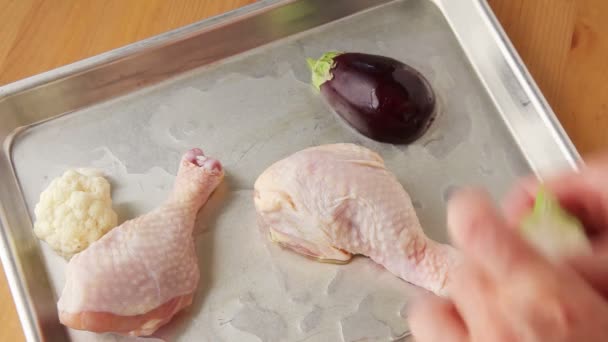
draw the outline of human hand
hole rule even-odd
[[[448,223],[453,240],[463,253],[463,261],[460,267],[454,271],[448,287],[448,298],[429,296],[419,301],[410,311],[410,325],[417,342],[444,341],[522,341],[526,342],[547,341],[558,342],[581,341],[606,341],[608,337],[608,302],[601,296],[576,272],[565,264],[551,263],[520,237],[519,233],[503,219],[484,192],[466,191],[456,195],[450,203],[448,211]]]
[[[608,298],[608,155],[595,159],[582,166],[580,172],[569,171],[558,174],[544,182],[543,186],[558,199],[562,207],[575,216],[582,222],[592,243],[593,253],[590,255],[574,257],[566,261],[591,285],[606,298]],[[503,203],[504,214],[509,220],[511,227],[515,227],[531,209],[540,184],[536,178],[527,178],[520,182],[506,198]]]

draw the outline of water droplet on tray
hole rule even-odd
[[[341,333],[344,341],[349,342],[370,340],[386,338],[391,335],[391,330],[389,326],[375,318],[371,313],[372,309],[373,300],[371,296],[367,296],[362,301],[359,306],[357,311],[351,315],[344,318],[340,321]]]
[[[239,330],[255,335],[263,341],[268,342],[281,341],[286,337],[287,331],[287,326],[284,320],[280,315],[273,311],[262,308],[256,303],[253,297],[250,295],[241,299],[243,306],[232,319],[230,323],[233,327]]]
[[[459,186],[453,185],[448,185],[443,191],[443,200],[446,202],[448,202],[451,197],[459,188]]]
[[[485,164],[480,164],[478,168],[481,173],[481,174],[486,175],[491,175],[494,173],[494,169],[490,166]]]
[[[311,299],[311,294],[308,292],[300,292],[289,296],[292,302],[300,304],[309,302]]]
[[[341,270],[337,270],[334,276],[328,284],[326,289],[326,293],[327,295],[331,295],[336,292],[337,287],[339,283],[343,276],[342,272]]]
[[[403,318],[407,318],[408,304],[404,304],[400,310],[399,315]]]
[[[300,329],[303,333],[307,333],[314,329],[318,326],[321,321],[322,309],[318,306],[314,306],[311,312],[309,312],[301,322],[300,325]]]

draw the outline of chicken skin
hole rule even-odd
[[[197,213],[223,179],[224,171],[219,161],[205,157],[201,149],[192,149],[183,156],[171,195],[164,204],[147,214],[126,222],[112,230],[85,250],[72,258],[67,266],[66,282],[58,303],[60,322],[71,328],[96,332],[112,332],[124,335],[141,336],[149,335],[168,322],[180,310],[191,304],[199,279],[199,271],[193,236],[193,230]]]
[[[440,295],[444,294],[450,270],[458,258],[458,253],[450,246],[431,240],[424,234],[409,196],[393,174],[386,169],[382,158],[376,153],[361,146],[350,144],[332,144],[305,149],[275,163],[262,173],[256,181],[254,199],[260,228],[269,234],[272,240],[296,252],[324,262],[346,263],[356,254],[365,255],[402,279]]]

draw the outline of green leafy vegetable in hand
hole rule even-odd
[[[538,192],[532,212],[523,220],[520,228],[526,239],[543,253],[552,259],[579,254],[584,254],[590,252],[591,246],[586,234],[583,226],[578,219],[571,215],[562,208],[556,198],[545,189],[541,188]]]

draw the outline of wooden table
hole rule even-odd
[[[608,19],[608,0],[488,0],[541,89],[579,150],[585,155],[608,148]],[[0,85],[11,82],[118,47],[251,3],[256,0],[0,0]],[[0,341],[20,341],[24,339],[5,279],[0,274]]]

